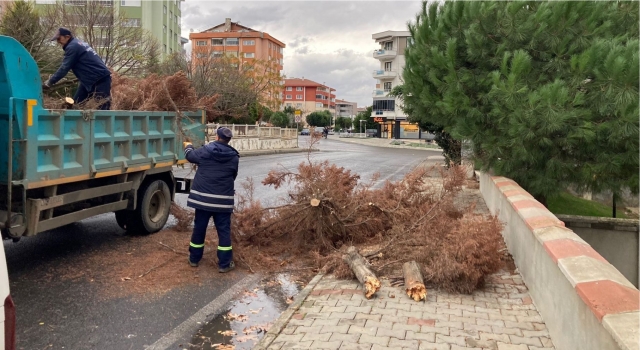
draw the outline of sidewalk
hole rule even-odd
[[[427,147],[420,147],[410,146],[407,144],[418,144],[425,145],[425,142],[423,140],[403,139],[399,140],[382,138],[375,138],[371,137],[367,138],[351,137],[341,137],[338,135],[329,135],[328,138],[334,140],[345,142],[355,143],[365,145],[378,147],[399,148],[403,148],[415,150],[424,150],[436,152],[442,152],[442,149],[438,147],[435,143],[431,146]],[[402,142],[405,144],[397,145],[391,144],[395,141],[396,142]]]
[[[338,280],[329,276],[319,276],[298,297],[289,312],[285,312],[255,349],[395,349],[454,350],[461,349],[532,350],[555,349],[542,319],[538,313],[519,274],[502,271],[490,277],[485,288],[470,295],[458,295],[429,289],[426,302],[415,302],[407,297],[402,287],[392,287],[384,278],[382,287],[373,299],[368,300],[364,297],[362,288],[357,281]]]

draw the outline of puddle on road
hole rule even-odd
[[[285,274],[278,274],[262,280],[261,284],[253,290],[245,291],[239,299],[233,302],[231,308],[206,323],[192,338],[188,350],[231,350],[252,349],[259,341],[272,324],[288,306],[301,289],[302,282],[292,281],[290,276]]]

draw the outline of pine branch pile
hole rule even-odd
[[[117,74],[113,74],[112,90],[112,110],[119,110],[164,111],[175,111],[174,102],[176,107],[181,111],[187,111],[204,110],[208,113],[213,113],[213,107],[217,99],[217,95],[207,96],[198,98],[194,88],[184,72],[180,71],[170,76],[162,76],[154,74],[150,75],[143,79],[121,76]]]
[[[393,265],[413,260],[419,263],[426,281],[448,291],[469,293],[483,285],[485,277],[503,266],[501,250],[504,246],[501,234],[501,224],[496,217],[488,217],[474,214],[474,205],[459,210],[453,203],[454,196],[460,191],[465,180],[464,168],[453,166],[449,169],[417,168],[397,182],[387,182],[380,188],[374,188],[373,182],[361,183],[358,175],[328,162],[315,162],[310,159],[299,165],[297,171],[272,170],[262,183],[275,188],[289,185],[288,201],[281,206],[265,208],[252,198],[254,183],[247,183],[233,217],[234,249],[244,260],[257,262],[264,267],[268,261],[275,265],[277,256],[292,255],[297,259],[312,259],[318,266],[323,265],[326,272],[333,272],[341,276],[351,275],[341,258],[348,246],[364,247],[373,244],[379,247],[378,251],[364,256],[376,259],[373,266],[381,271],[389,271]]]

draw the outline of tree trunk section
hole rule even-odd
[[[403,272],[405,283],[405,288],[407,295],[411,298],[416,301],[420,301],[425,299],[427,295],[427,291],[425,286],[423,282],[423,278],[420,269],[418,265],[415,261],[411,261],[403,264]]]
[[[348,248],[347,253],[343,257],[343,259],[348,265],[356,276],[359,282],[362,283],[365,290],[365,298],[370,299],[380,288],[381,284],[379,280],[371,270],[369,269],[367,261],[360,255],[358,253],[355,247],[352,246]]]

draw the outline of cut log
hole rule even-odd
[[[356,276],[359,282],[362,283],[365,290],[365,298],[370,299],[380,288],[381,284],[379,280],[371,270],[369,269],[367,261],[358,253],[355,247],[350,246],[343,258]]]
[[[420,301],[425,299],[427,295],[427,291],[425,286],[423,282],[424,281],[421,273],[419,265],[414,261],[410,261],[403,264],[403,272],[405,284],[405,288],[407,295],[411,298],[416,301]]]

